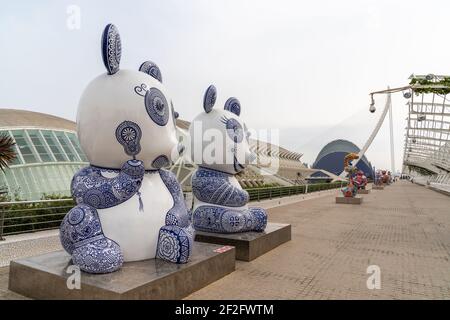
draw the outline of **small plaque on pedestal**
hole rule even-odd
[[[278,223],[268,223],[264,232],[249,232],[226,234],[196,231],[196,241],[226,245],[230,245],[236,248],[236,260],[250,261],[286,242],[291,240],[291,225]]]
[[[75,287],[77,274],[76,267],[72,266],[71,257],[64,251],[57,251],[33,257],[12,261],[10,265],[9,284],[9,289],[24,296],[37,299],[180,299],[219,279],[235,270],[235,248],[202,243],[195,243],[190,261],[185,264],[176,264],[157,259],[152,259],[141,261],[124,263],[121,269],[115,272],[106,274],[91,274],[80,272],[80,288]]]
[[[369,194],[370,192],[370,190],[366,189],[360,189],[356,192],[359,194]]]
[[[336,197],[336,203],[343,204],[362,204],[363,198],[361,197],[350,197],[338,196],[340,197]]]
[[[380,185],[381,186],[373,186],[372,189],[375,190],[384,190],[384,186]]]

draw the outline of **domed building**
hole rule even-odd
[[[342,140],[341,139],[332,141],[323,147],[319,153],[312,167],[315,169],[320,169],[325,170],[332,173],[336,175],[340,175],[344,169],[344,157],[349,153],[359,153],[360,149],[353,143],[347,140]],[[364,172],[365,175],[369,178],[373,178],[373,172],[372,165],[364,155],[361,160],[357,163],[356,167]]]
[[[0,109],[0,133],[6,133],[16,141],[15,151],[17,155],[15,160],[5,172],[0,171],[0,185],[9,195],[11,199],[30,200],[40,199],[45,195],[61,195],[70,196],[70,183],[74,173],[87,164],[87,159],[80,147],[76,134],[76,124],[72,121],[51,115],[30,111],[11,109]]]

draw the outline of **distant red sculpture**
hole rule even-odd
[[[383,184],[389,184],[390,182],[390,177],[386,170],[382,170],[381,175],[381,180]]]
[[[350,153],[345,156],[344,161],[344,171],[348,173],[349,181],[347,186],[341,189],[342,194],[343,193],[344,197],[355,197],[357,192],[357,187],[354,180],[353,176],[357,169],[356,167],[352,165],[352,161],[359,158],[359,156],[355,153]]]
[[[357,189],[365,189],[368,181],[367,177],[365,176],[363,171],[359,170],[357,173],[355,178],[354,179],[354,184],[356,185]]]

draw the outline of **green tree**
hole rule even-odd
[[[4,172],[5,168],[8,168],[10,163],[12,163],[16,157],[16,152],[15,154],[14,147],[15,143],[13,139],[6,133],[2,133],[0,136],[0,169]],[[3,227],[4,219],[4,211],[0,211],[0,240],[2,240]],[[4,198],[7,192],[5,186],[0,186],[0,199]]]
[[[13,162],[16,157],[16,152],[15,154],[14,147],[15,143],[13,139],[7,134],[5,133],[1,133],[0,136],[0,168],[4,173],[4,169],[9,167],[9,164]]]

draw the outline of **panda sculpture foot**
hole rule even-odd
[[[264,231],[267,225],[267,215],[266,211],[262,208],[258,207],[252,207],[248,209],[251,213],[253,217],[255,222],[255,226],[253,231],[260,232]]]
[[[214,206],[209,206],[205,205],[197,208],[194,212],[193,220],[194,228],[201,231],[217,233],[233,233],[253,231],[258,232],[263,232],[267,224],[267,213],[263,208],[254,207],[243,210]]]
[[[123,256],[120,248],[118,244],[105,236],[103,233],[100,220],[96,209],[88,205],[80,204],[71,209],[62,221],[60,231],[60,239],[63,247],[68,253],[72,255],[72,260],[75,265],[79,266],[81,270],[90,273],[109,273],[117,270],[123,265]]]
[[[159,234],[157,250],[157,258],[167,261],[175,263],[187,263],[192,252],[192,250],[194,235],[191,228],[187,227],[183,228],[174,225],[170,225],[161,227]]]
[[[123,257],[119,245],[113,241],[105,237],[100,239],[83,245],[74,250],[72,256],[72,260],[75,265],[79,266],[82,271],[90,273],[109,273],[120,269],[123,263]]]

